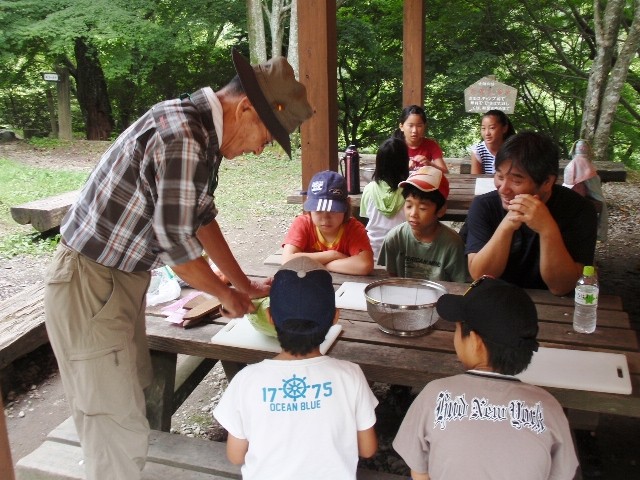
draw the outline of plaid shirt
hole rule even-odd
[[[204,88],[185,99],[165,101],[154,106],[123,133],[103,156],[84,187],[79,198],[70,209],[62,222],[61,233],[66,245],[100,264],[129,272],[150,270],[164,264],[172,265],[180,264],[199,257],[204,249],[195,236],[199,226],[212,222],[217,214],[213,194],[209,189],[211,180],[217,176],[217,166],[222,158],[218,146],[208,96],[214,95],[210,88]]]

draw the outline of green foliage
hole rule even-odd
[[[402,0],[369,0],[368,1],[346,2],[338,11],[337,25],[338,37],[338,72],[339,144],[345,147],[353,142],[363,149],[369,147],[374,149],[395,130],[401,108],[402,86]]]
[[[46,92],[55,92],[54,84],[42,81],[41,73],[62,64],[75,69],[74,40],[81,35],[98,50],[118,133],[154,103],[208,85],[217,89],[235,74],[229,56],[230,45],[246,47],[246,2],[242,0],[218,0],[212,3],[189,0],[0,0],[0,125],[50,131]],[[536,129],[554,137],[565,154],[579,134],[588,75],[595,52],[593,2],[589,0],[527,0],[516,2],[453,0],[431,0],[427,6],[425,50],[425,106],[429,120],[429,135],[438,140],[447,156],[462,156],[470,144],[479,141],[480,115],[464,112],[463,90],[485,75],[495,75],[497,80],[519,89],[516,110],[511,117],[517,130]],[[338,3],[337,18],[338,54],[338,111],[339,147],[355,143],[363,150],[373,151],[395,129],[402,99],[403,0],[346,0]],[[640,100],[640,59],[633,60],[612,131],[611,158],[633,165],[640,164],[639,110]],[[85,121],[72,94],[74,130],[80,130]],[[629,1],[625,13],[627,25],[633,20],[635,4]]]
[[[0,256],[11,258],[20,255],[30,255],[37,256],[50,254],[55,251],[60,239],[60,233],[53,236],[48,236],[35,232],[21,233],[7,235],[0,238]]]
[[[40,72],[53,70],[58,64],[68,67],[75,78],[74,40],[81,37],[98,50],[100,64],[107,82],[112,109],[118,130],[122,130],[154,103],[208,85],[219,87],[234,75],[229,54],[230,45],[242,36],[244,22],[244,2],[237,0],[219,0],[214,3],[180,0],[170,0],[159,2],[152,0],[18,0],[11,2],[3,2],[0,17],[0,122],[19,127],[37,124],[38,129],[49,131],[49,121],[44,92],[53,85],[42,80]],[[75,119],[83,120],[76,109]]]

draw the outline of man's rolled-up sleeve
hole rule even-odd
[[[155,163],[158,167],[156,176],[157,198],[153,219],[153,227],[160,249],[160,257],[165,264],[172,265],[181,264],[195,259],[202,255],[203,247],[195,235],[199,227],[214,220],[217,213],[213,198],[208,192],[209,171],[204,157],[206,152],[192,136],[175,137],[165,144],[164,161]]]

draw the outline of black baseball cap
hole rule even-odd
[[[527,293],[520,287],[501,280],[483,276],[472,283],[470,287],[464,295],[444,294],[437,300],[436,307],[439,316],[444,320],[454,322],[462,322],[468,325],[470,329],[478,333],[484,341],[510,347],[526,348],[537,352],[538,344],[536,338],[538,331],[538,319],[535,305]]]

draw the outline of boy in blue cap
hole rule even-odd
[[[294,219],[283,242],[283,263],[293,258],[303,256],[311,258],[322,264],[331,272],[356,275],[369,275],[374,267],[373,251],[364,225],[351,216],[351,208],[345,178],[336,172],[327,170],[315,174],[310,181],[304,208],[305,212]]]
[[[330,273],[319,263],[307,257],[297,257],[281,266],[274,277],[271,289],[269,315],[276,329],[282,352],[275,357],[244,368],[232,379],[213,415],[228,432],[227,455],[232,464],[242,464],[242,479],[356,479],[358,456],[367,458],[373,456],[378,448],[374,426],[376,419],[374,409],[378,403],[358,365],[322,355],[319,348],[331,326],[337,321],[339,312],[335,307],[335,296]]]

